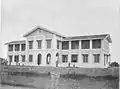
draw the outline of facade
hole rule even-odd
[[[37,26],[29,32],[23,35],[23,36],[25,39],[26,40],[16,41],[12,41],[5,44],[8,46],[7,58],[9,66],[10,65],[32,66],[52,66],[57,67],[55,66],[64,67],[69,67],[67,66],[76,67],[85,67],[89,68],[94,67],[101,68],[107,67],[110,62],[109,43],[111,43],[112,42],[109,34],[92,35],[82,36],[67,37],[62,35],[58,33],[39,26]]]

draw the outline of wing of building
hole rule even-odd
[[[23,38],[24,36],[25,40],[16,41],[12,41],[5,44],[8,46],[7,58],[9,65],[31,66],[52,66],[57,67],[55,66],[64,67],[86,67],[90,67],[88,68],[95,67],[99,68],[101,67],[103,68],[108,66],[110,62],[109,44],[113,42],[112,41],[109,34],[90,35],[80,36],[67,37],[62,35],[58,33],[39,26],[37,26],[34,28],[29,32],[23,35]]]

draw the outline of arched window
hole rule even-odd
[[[51,58],[51,54],[47,54],[46,60],[46,64],[50,64]]]
[[[56,53],[56,57],[59,57],[59,53]]]
[[[59,61],[59,53],[56,53],[56,67],[58,67]]]
[[[42,56],[41,54],[38,54],[37,60],[37,64],[40,65],[41,64]]]

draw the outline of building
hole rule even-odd
[[[82,36],[67,37],[62,35],[58,33],[39,26],[37,26],[34,28],[29,32],[23,35],[23,38],[24,36],[25,40],[16,41],[12,41],[5,44],[8,46],[7,58],[8,62],[9,65],[36,66],[54,66],[65,67],[69,66],[76,67],[89,67],[87,68],[96,67],[103,67],[101,68],[107,67],[110,61],[109,44],[110,43],[112,43],[112,41],[109,34],[92,35]]]

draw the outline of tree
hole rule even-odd
[[[7,65],[8,61],[3,58],[0,58],[0,65]]]
[[[108,66],[113,67],[119,67],[119,63],[115,62],[113,62]]]

